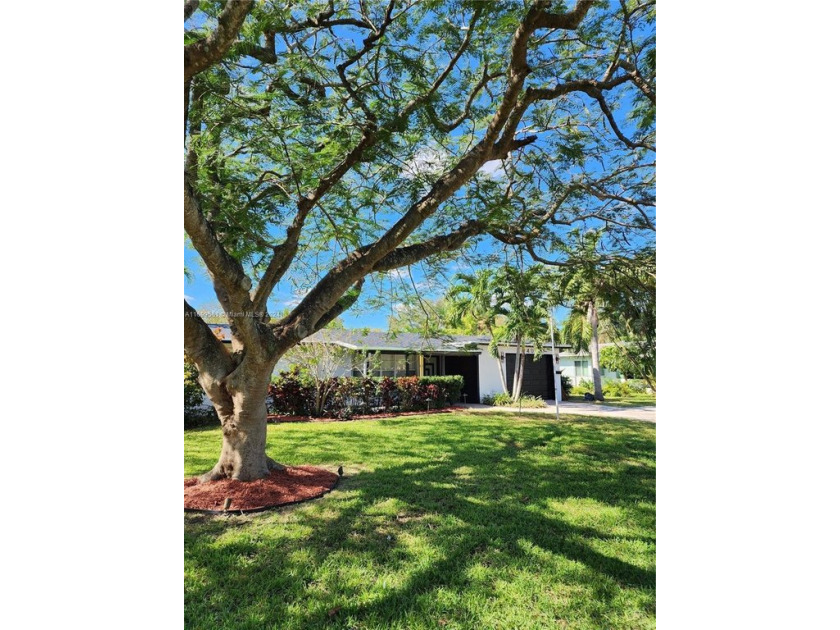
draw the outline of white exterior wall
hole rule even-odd
[[[559,369],[561,369],[563,375],[570,378],[573,386],[578,385],[581,380],[586,380],[591,382],[593,380],[592,371],[592,363],[589,355],[569,356],[560,356]],[[586,360],[588,364],[584,377],[575,377],[575,361]],[[617,373],[602,369],[601,374],[602,383],[609,380],[619,380],[621,376]]]
[[[479,397],[482,398],[487,395],[504,392],[505,390],[499,371],[498,362],[495,358],[490,355],[487,347],[482,347],[482,351],[479,357]],[[533,354],[530,352],[526,352],[525,359],[528,361],[533,361]],[[502,366],[503,372],[506,368],[506,359],[503,355],[502,360]],[[544,356],[551,356],[551,352],[544,352]],[[513,354],[516,352],[511,350],[505,354]]]
[[[497,359],[491,356],[486,346],[481,348],[478,361],[479,377],[479,401],[485,396],[492,394],[504,392],[504,385],[501,379],[498,366]]]

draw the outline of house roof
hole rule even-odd
[[[417,333],[394,333],[361,329],[324,329],[303,340],[305,342],[314,342],[321,341],[335,344],[355,350],[386,351],[462,352],[480,352],[479,346],[487,346],[491,341],[490,336],[462,335],[444,335],[438,338],[429,338]],[[215,335],[226,342],[231,342],[230,326],[226,324],[214,324],[209,326]],[[556,348],[568,348],[568,345],[556,344]],[[527,348],[534,344],[526,343]],[[551,347],[547,344],[544,348]]]
[[[332,343],[356,350],[387,351],[400,351],[479,352],[478,345],[486,345],[490,343],[490,338],[485,336],[449,335],[438,338],[427,338],[420,334],[414,333],[393,333],[360,329],[343,330],[339,329],[322,330],[305,339],[304,342],[315,341],[323,341]]]
[[[232,342],[232,337],[230,329],[230,325],[226,324],[207,324],[216,337],[220,339],[224,342]]]
[[[480,352],[479,346],[486,346],[490,344],[491,336],[471,335],[443,335],[437,338],[429,338],[417,333],[394,333],[378,331],[369,331],[362,329],[340,330],[321,330],[303,341],[324,341],[333,343],[357,350],[458,352]],[[570,347],[563,344],[556,347]],[[530,347],[534,344],[527,343],[526,346]]]

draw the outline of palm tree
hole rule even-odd
[[[574,351],[578,352],[587,346],[592,363],[593,389],[596,400],[604,400],[601,380],[599,330],[599,312],[602,307],[602,295],[606,290],[605,262],[598,251],[598,245],[603,231],[593,230],[581,233],[575,230],[570,233],[570,244],[565,247],[569,258],[567,265],[558,274],[556,290],[557,302],[571,308],[571,313],[560,329],[561,341],[572,345]]]
[[[495,274],[491,269],[483,269],[473,274],[456,274],[453,279],[454,283],[447,293],[446,298],[448,305],[449,325],[464,330],[468,334],[488,334],[491,338],[489,352],[496,360],[505,394],[509,394],[502,364],[502,359],[498,347],[501,328],[497,323],[501,313],[496,303]]]
[[[548,310],[544,281],[543,268],[536,266],[523,270],[507,264],[497,271],[494,277],[494,294],[496,298],[496,306],[505,318],[501,334],[507,340],[513,339],[517,352],[511,397],[516,401],[521,397],[524,374],[525,346],[530,341],[534,347],[534,361],[539,360],[542,356],[541,349],[546,339]]]
[[[599,400],[603,400],[600,363],[600,328],[602,321],[601,307],[598,300],[573,303],[569,314],[558,329],[560,342],[571,345],[572,352],[579,353],[585,349],[590,354],[592,365],[594,396]]]

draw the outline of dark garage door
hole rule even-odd
[[[461,375],[464,379],[464,390],[461,392],[467,394],[466,403],[479,403],[478,360],[478,355],[463,356],[453,355],[447,355],[444,360],[445,362],[445,371],[446,375]],[[464,402],[463,395],[458,402]]]
[[[524,365],[524,372],[522,394],[542,397],[544,399],[553,399],[555,395],[551,356],[545,354],[541,360],[535,362],[532,355],[525,355],[523,359]],[[516,358],[516,354],[506,354],[506,377],[508,390],[512,392]]]

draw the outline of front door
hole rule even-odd
[[[423,366],[423,376],[437,376],[439,373],[439,367],[438,365],[439,357],[435,356],[430,357],[424,357]]]

